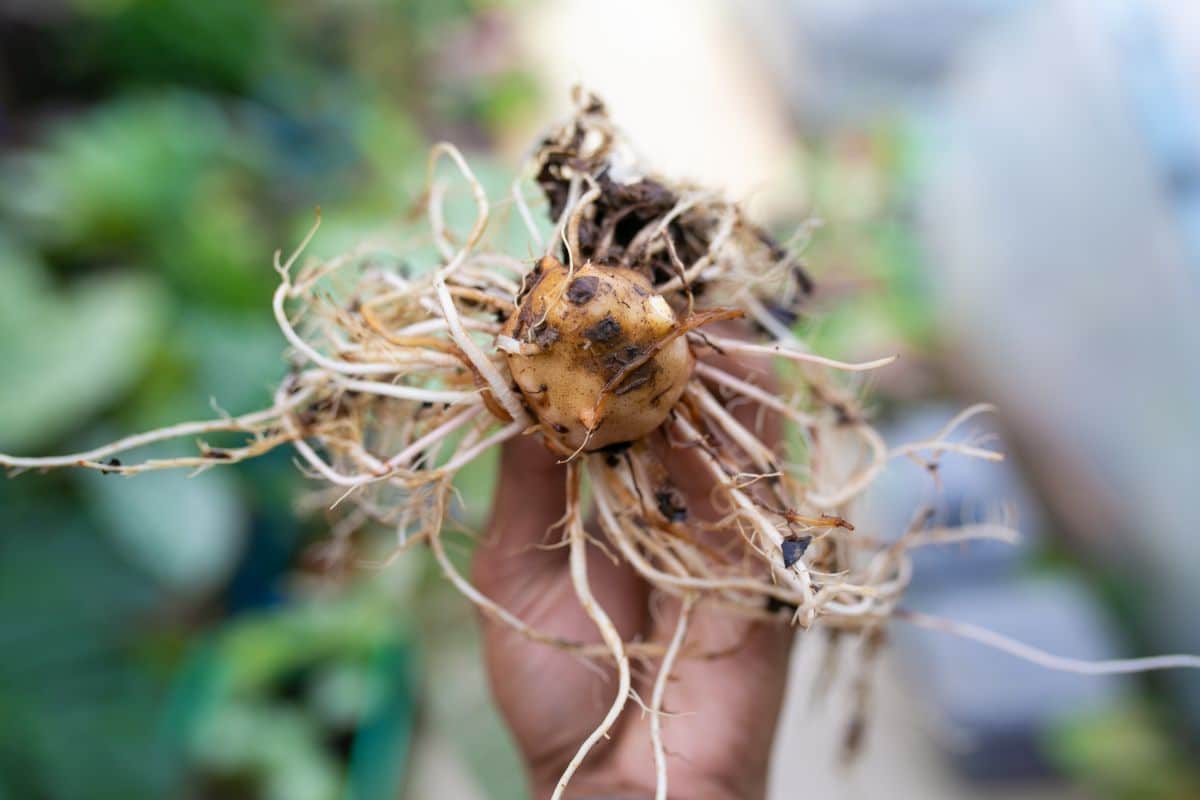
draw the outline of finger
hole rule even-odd
[[[488,534],[477,549],[473,568],[476,584],[487,595],[529,625],[549,635],[576,642],[600,643],[600,633],[577,599],[567,564],[568,550],[545,548],[561,539],[559,524],[567,509],[565,467],[535,439],[524,438],[507,444],[501,456],[500,475]],[[553,782],[581,742],[601,720],[612,699],[613,681],[604,679],[604,663],[587,665],[574,654],[531,641],[503,623],[484,617],[483,624],[484,653],[493,695],[530,766],[536,783]],[[627,641],[638,635],[645,625],[645,589],[625,565],[614,565],[596,546],[588,546],[588,582],[593,595]]]
[[[764,783],[778,716],[784,699],[793,634],[791,627],[770,622],[749,621],[703,600],[693,609],[681,657],[677,659],[663,694],[661,730],[673,789],[682,782],[700,787],[688,796],[703,796],[705,785],[719,786],[734,797],[764,797]],[[651,749],[649,726],[631,725],[616,759],[621,762],[617,770],[640,776],[644,785],[654,785],[653,768],[646,755]],[[664,641],[673,634],[682,603],[671,597],[656,605],[654,639]],[[650,697],[656,676],[647,676],[637,687],[643,697]],[[719,653],[720,657],[706,658],[704,654]]]
[[[487,533],[477,549],[473,570],[477,581],[485,583],[504,583],[514,570],[526,575],[531,571],[539,572],[561,566],[565,559],[565,552],[546,550],[543,546],[550,544],[549,532],[564,516],[566,509],[566,467],[534,436],[524,436],[508,441],[501,450],[499,473]]]
[[[680,753],[712,775],[738,784],[738,796],[759,796],[764,787],[740,783],[760,781],[765,774],[775,725],[783,697],[793,636],[791,627],[780,622],[748,619],[710,602],[701,602],[692,613],[687,635],[684,658],[677,661],[664,695],[664,710],[687,712],[687,720],[663,719],[663,734],[666,751]],[[704,524],[718,521],[729,505],[719,501],[716,480],[695,448],[662,448],[657,451],[677,488],[683,492],[689,514],[689,527],[692,537],[733,558],[746,546],[736,525],[707,530]],[[728,408],[735,421],[777,454],[783,443],[781,416],[745,401]],[[712,353],[704,361],[735,377],[753,382],[772,393],[779,387],[768,360],[733,359]],[[678,599],[664,596],[657,599],[650,636],[653,641],[665,643],[674,635],[681,605]],[[723,452],[736,453],[736,446],[717,426],[708,432],[719,440]],[[653,678],[641,685],[640,691],[649,692]],[[723,654],[716,658],[706,658],[701,654]],[[719,402],[727,399],[717,391]]]
[[[567,564],[569,553],[563,542],[565,513],[569,502],[582,503],[579,497],[569,501],[565,466],[535,439],[525,438],[508,443],[501,454],[500,475],[487,535],[476,549],[472,572],[479,589],[525,622],[545,633],[573,641],[600,642],[599,634],[575,597]],[[645,617],[638,600],[643,597],[631,570],[623,563],[615,564],[595,545],[588,547],[588,582],[599,603],[609,612],[618,628],[631,636],[640,630]],[[489,641],[509,643],[506,631],[489,622],[484,629]]]
[[[662,737],[666,752],[686,756],[687,767],[682,760],[668,756],[668,768],[674,777],[689,769],[693,780],[706,780],[732,790],[736,797],[761,797],[766,789],[762,786],[786,683],[794,630],[782,620],[749,619],[708,599],[700,602],[692,612],[681,657],[677,660],[663,697]],[[714,480],[694,450],[675,450],[664,456],[669,469],[687,500],[691,537],[736,562],[741,549],[748,546],[735,525],[705,530],[703,524],[716,521],[722,515],[713,502]],[[655,598],[649,640],[665,644],[674,636],[682,605],[678,599],[664,595]],[[650,746],[648,727],[630,726],[630,734],[636,741],[620,752],[624,770],[647,770],[645,752]],[[747,427],[756,420],[763,422],[763,440],[778,442],[779,421],[757,415],[748,407],[741,420]],[[644,677],[637,687],[641,696],[650,696],[657,674]],[[673,712],[687,715],[674,719]]]

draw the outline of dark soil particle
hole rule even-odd
[[[533,328],[533,342],[541,348],[546,349],[559,340],[560,334],[558,329],[545,323],[543,323]]]
[[[615,395],[621,396],[637,389],[649,383],[653,380],[659,369],[658,365],[653,361],[648,361],[631,373],[614,392]]]
[[[621,326],[611,315],[607,315],[596,323],[583,331],[583,335],[590,341],[599,343],[608,342],[613,340],[620,336],[621,332]]]
[[[619,456],[629,450],[632,445],[631,441],[624,441],[611,444],[599,449],[597,452],[604,454],[606,464],[611,467],[615,467],[619,465],[620,461]]]
[[[794,613],[799,608],[794,604],[780,600],[774,596],[769,596],[766,605],[767,610],[772,613],[785,609],[785,608]]]
[[[550,218],[557,219],[567,202],[570,181],[566,167],[572,172],[589,172],[595,176],[602,193],[593,205],[593,213],[582,220],[578,231],[581,254],[585,260],[608,263],[622,260],[634,237],[645,225],[666,213],[677,201],[676,194],[656,181],[645,179],[626,184],[616,182],[608,175],[604,164],[579,158],[578,149],[582,143],[582,131],[576,130],[572,141],[563,149],[545,144],[543,167],[536,179],[548,200]],[[644,269],[650,278],[652,267],[639,264],[637,268]],[[663,255],[664,266],[669,267]]]
[[[610,354],[605,360],[607,367],[618,370],[632,363],[641,357],[643,351],[636,346],[630,345]]]
[[[607,146],[596,150],[584,147],[586,124],[577,122],[560,137],[543,140],[540,150],[541,168],[535,178],[548,202],[548,215],[551,220],[559,219],[569,199],[572,180],[582,173],[591,175],[599,194],[579,221],[577,258],[600,265],[619,265],[637,270],[656,286],[676,278],[678,273],[675,257],[684,265],[693,264],[708,252],[714,230],[702,217],[684,214],[670,221],[660,233],[672,243],[672,252],[665,248],[649,248],[643,236],[635,253],[633,244],[647,227],[661,220],[678,202],[679,196],[672,188],[651,178],[622,182],[613,179],[609,173],[611,153]],[[792,261],[789,268],[792,291],[787,292],[789,311],[795,311],[814,291],[813,283],[802,264]],[[777,240],[761,228],[747,226],[766,251],[764,255],[777,263],[793,258]],[[706,293],[704,283],[693,283],[689,289],[694,300]],[[565,244],[557,250],[561,260],[566,261]]]
[[[545,276],[540,262],[533,272],[532,280],[527,276],[518,295],[519,310],[514,332],[515,337],[519,338],[523,336],[531,323],[534,312],[533,304],[524,302]]]
[[[762,229],[755,229],[756,236],[769,250],[772,258],[777,262],[783,261],[790,254],[778,242],[775,238]],[[806,295],[811,295],[815,287],[811,278],[800,264],[795,264],[792,268],[793,276],[802,293]]]
[[[806,551],[812,540],[812,536],[789,536],[782,541],[781,546],[784,567],[789,568],[799,561]]]
[[[773,301],[767,301],[765,304],[767,310],[771,316],[781,323],[789,327],[794,324],[799,318],[799,314],[795,309],[789,308]]]
[[[578,305],[583,305],[590,301],[595,295],[598,289],[599,281],[596,276],[585,276],[574,279],[568,287],[566,295],[568,300]]]
[[[656,491],[655,498],[659,512],[670,522],[683,522],[687,517],[687,511],[686,506],[680,493],[672,487],[665,487]]]

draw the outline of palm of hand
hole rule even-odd
[[[662,721],[672,796],[695,798],[762,798],[771,744],[784,688],[791,635],[785,626],[748,621],[700,603],[692,615],[686,642],[687,653],[724,654],[715,658],[678,659],[665,694],[663,709],[672,715]],[[566,550],[539,548],[565,511],[565,469],[536,440],[524,437],[505,446],[489,534],[477,550],[473,571],[478,588],[536,629],[574,641],[600,642],[599,633],[578,602],[568,574]],[[567,763],[605,714],[617,685],[610,669],[584,663],[579,657],[529,640],[504,624],[484,619],[485,660],[495,698],[529,767],[533,797],[548,797]],[[638,705],[632,704],[610,734],[589,756],[572,782],[570,796],[652,796],[656,780],[649,731]],[[681,605],[676,599],[656,595],[651,611],[650,587],[624,562],[616,566],[596,546],[589,547],[589,580],[596,598],[626,641],[637,640],[666,644],[673,634]],[[666,456],[672,479],[684,494],[692,519],[717,519],[710,501],[711,483],[702,478],[689,453],[675,451]],[[658,659],[635,667],[634,690],[648,704]],[[778,421],[767,417],[764,441],[778,441]],[[747,427],[755,424],[754,408],[738,414]]]

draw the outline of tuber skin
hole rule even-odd
[[[552,257],[545,257],[528,277],[518,309],[507,321],[502,333],[519,342],[520,351],[506,353],[510,371],[528,406],[549,438],[558,440],[571,450],[595,451],[614,444],[637,440],[659,427],[683,393],[695,363],[685,337],[669,338],[680,326],[674,311],[643,274],[628,268],[587,263],[573,270]]]

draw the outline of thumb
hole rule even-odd
[[[476,550],[473,572],[476,581],[484,588],[504,582],[504,578],[515,573],[529,575],[531,570],[538,571],[561,566],[567,556],[565,550],[547,550],[537,546],[547,542],[547,531],[564,516],[566,509],[566,468],[535,436],[522,436],[505,443],[501,451],[498,480],[486,535]]]

